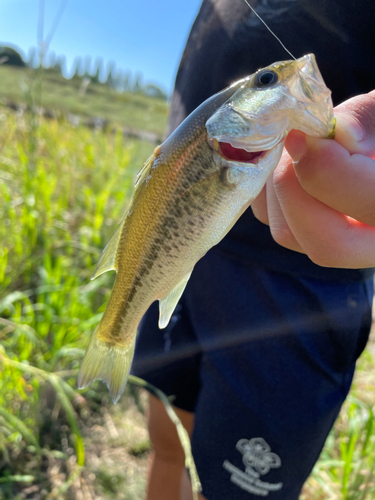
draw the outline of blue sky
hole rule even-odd
[[[112,60],[121,69],[142,72],[145,81],[153,81],[162,85],[167,91],[171,91],[178,64],[192,23],[199,9],[201,0],[188,0],[184,1],[168,0],[67,0],[66,8],[50,45],[50,50],[59,55],[65,55],[67,59],[67,67],[71,68],[72,62],[76,56],[102,57],[106,63]],[[40,0],[0,0],[0,43],[17,45],[26,55],[30,47],[37,46],[38,17]],[[62,0],[44,0],[44,35],[47,36]]]

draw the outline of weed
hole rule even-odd
[[[20,117],[3,109],[0,125],[0,216],[3,223],[0,227],[0,366],[0,454],[0,476],[4,485],[13,482],[42,481],[41,476],[31,479],[31,474],[19,472],[31,469],[26,464],[34,460],[41,471],[48,451],[64,452],[64,448],[75,450],[77,467],[84,464],[84,445],[79,422],[86,405],[84,400],[75,390],[77,368],[91,333],[103,313],[103,304],[109,296],[113,278],[110,274],[89,282],[102,249],[122,216],[132,189],[134,176],[152,150],[151,145],[137,141],[124,141],[121,133],[99,132],[52,120],[38,119],[38,127],[30,126],[30,115]],[[22,456],[25,464],[12,467],[12,456]],[[70,475],[75,481],[76,467]]]

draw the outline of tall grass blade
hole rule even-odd
[[[64,409],[69,422],[71,428],[75,437],[75,446],[77,458],[77,463],[79,466],[83,466],[85,461],[85,451],[84,444],[77,419],[74,409],[65,392],[62,388],[60,384],[60,379],[55,375],[51,374],[48,378],[49,381],[54,388],[59,399]]]
[[[13,415],[0,405],[0,414],[4,419],[6,421],[16,430],[22,435],[26,442],[34,446],[37,452],[40,453],[42,452],[41,448],[37,439],[32,432],[20,419]]]

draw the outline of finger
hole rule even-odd
[[[375,90],[367,94],[360,95],[346,101],[335,108],[336,125],[335,140],[348,150],[351,154],[358,153],[372,157],[375,150]]]
[[[286,220],[275,192],[273,178],[272,176],[266,183],[268,215],[270,228],[273,239],[279,244],[284,247],[298,252],[305,253],[297,241],[292,232]],[[287,163],[291,161],[288,154],[284,153],[277,169],[287,168]]]
[[[284,168],[275,171],[274,180],[275,192],[287,223],[300,246],[313,262],[321,266],[344,268],[361,268],[374,266],[375,260],[375,228],[363,224],[327,206],[323,203],[309,195],[301,186],[293,168],[288,165]]]
[[[269,225],[267,203],[266,186],[264,186],[262,190],[257,197],[251,204],[251,208],[255,217],[261,222],[267,225]]]
[[[375,160],[371,159],[375,151],[375,91],[368,94],[359,96],[347,101],[335,109],[337,121],[337,127],[335,141],[327,141],[315,139],[293,132],[287,137],[286,146],[293,159],[299,160],[295,167],[298,178],[303,188],[314,197],[333,208],[369,225],[375,225],[375,199],[373,195],[375,182]]]
[[[299,161],[294,163],[295,172],[302,187],[310,195],[334,209],[352,217],[366,224],[375,226],[375,198],[374,194],[375,178],[375,160],[360,154],[351,154],[343,147],[335,141],[311,138],[300,134],[293,134],[287,141],[286,146],[292,157],[297,158],[296,149],[302,150],[301,142],[305,141],[307,149]]]

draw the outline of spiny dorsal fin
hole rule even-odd
[[[159,328],[165,328],[168,324],[175,308],[184,290],[191,275],[191,271],[165,296],[161,299],[159,299],[159,308],[160,312],[159,319]]]
[[[147,159],[143,166],[136,176],[135,187],[138,187],[143,181],[147,176],[150,170],[154,160],[158,157],[161,151],[161,147],[160,145],[155,148],[155,149],[151,156]]]
[[[118,227],[110,240],[104,249],[102,253],[93,276],[92,275],[91,281],[104,273],[111,270],[117,270],[116,263],[116,259],[117,251],[122,231],[126,219],[126,215],[123,220]]]

